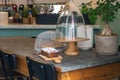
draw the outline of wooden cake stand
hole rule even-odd
[[[67,55],[78,55],[79,53],[79,51],[77,47],[77,42],[85,41],[89,39],[85,38],[78,38],[70,40],[68,40],[64,38],[60,38],[58,39],[53,39],[54,41],[63,42],[67,43],[67,48],[66,48],[64,53]]]

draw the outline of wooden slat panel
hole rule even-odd
[[[102,66],[95,67],[79,70],[72,71],[70,72],[62,73],[58,76],[61,76],[61,80],[110,80],[116,77],[119,77],[120,75],[120,63],[112,63],[114,64],[109,64]]]

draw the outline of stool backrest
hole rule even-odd
[[[33,80],[33,77],[37,78],[39,80],[56,80],[56,72],[55,68],[53,64],[47,64],[38,62],[34,60],[29,57],[26,57],[28,68],[30,76],[29,75],[30,79],[31,80]]]
[[[4,74],[6,80],[8,75],[9,75],[11,79],[13,79],[12,70],[17,68],[16,60],[16,56],[13,54],[8,54],[0,51],[0,56],[2,67]]]

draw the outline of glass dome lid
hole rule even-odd
[[[48,48],[53,48],[57,50],[59,52],[63,51],[65,47],[66,46],[62,43],[55,41],[51,40],[55,38],[56,38],[56,31],[49,30],[51,31],[46,31],[39,33],[35,40],[34,47],[34,51],[38,53],[40,53],[42,49],[46,48],[50,49]]]
[[[58,20],[56,28],[57,35],[56,33],[56,39],[54,40],[61,42],[67,42],[67,48],[65,52],[67,55],[76,55],[78,54],[78,50],[76,46],[76,42],[89,40],[87,38],[87,33],[85,24],[84,19],[81,13],[80,12],[79,8],[78,8],[72,0],[71,0],[67,3],[66,3],[64,8],[62,12],[61,12],[59,17]],[[79,33],[81,31],[82,31],[82,32],[84,36],[80,36]],[[81,30],[79,30],[82,29],[78,27],[82,27],[85,29]]]
[[[59,17],[58,20],[56,28],[56,32],[57,31],[59,35],[57,35],[57,37],[60,41],[60,39],[64,40],[62,39],[69,41],[73,41],[79,39],[77,38],[81,39],[79,38],[83,39],[83,37],[79,37],[78,32],[78,30],[79,32],[78,27],[85,27],[85,25],[83,17],[81,13],[80,12],[80,11],[73,1],[72,0],[67,3],[66,4],[62,12],[61,12]],[[84,38],[86,38],[86,33],[87,35],[86,30],[85,28],[84,31],[85,29],[84,34],[85,34]]]

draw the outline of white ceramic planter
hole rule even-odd
[[[92,25],[88,25],[87,24],[86,29],[87,34],[86,35],[85,32],[85,27],[78,27],[77,31],[78,29],[77,33],[78,31],[77,36],[80,37],[86,37],[84,36],[87,35],[87,38],[89,39],[89,40],[81,42],[77,42],[79,43],[77,44],[80,49],[84,50],[88,50],[92,48],[93,46],[93,29]]]

